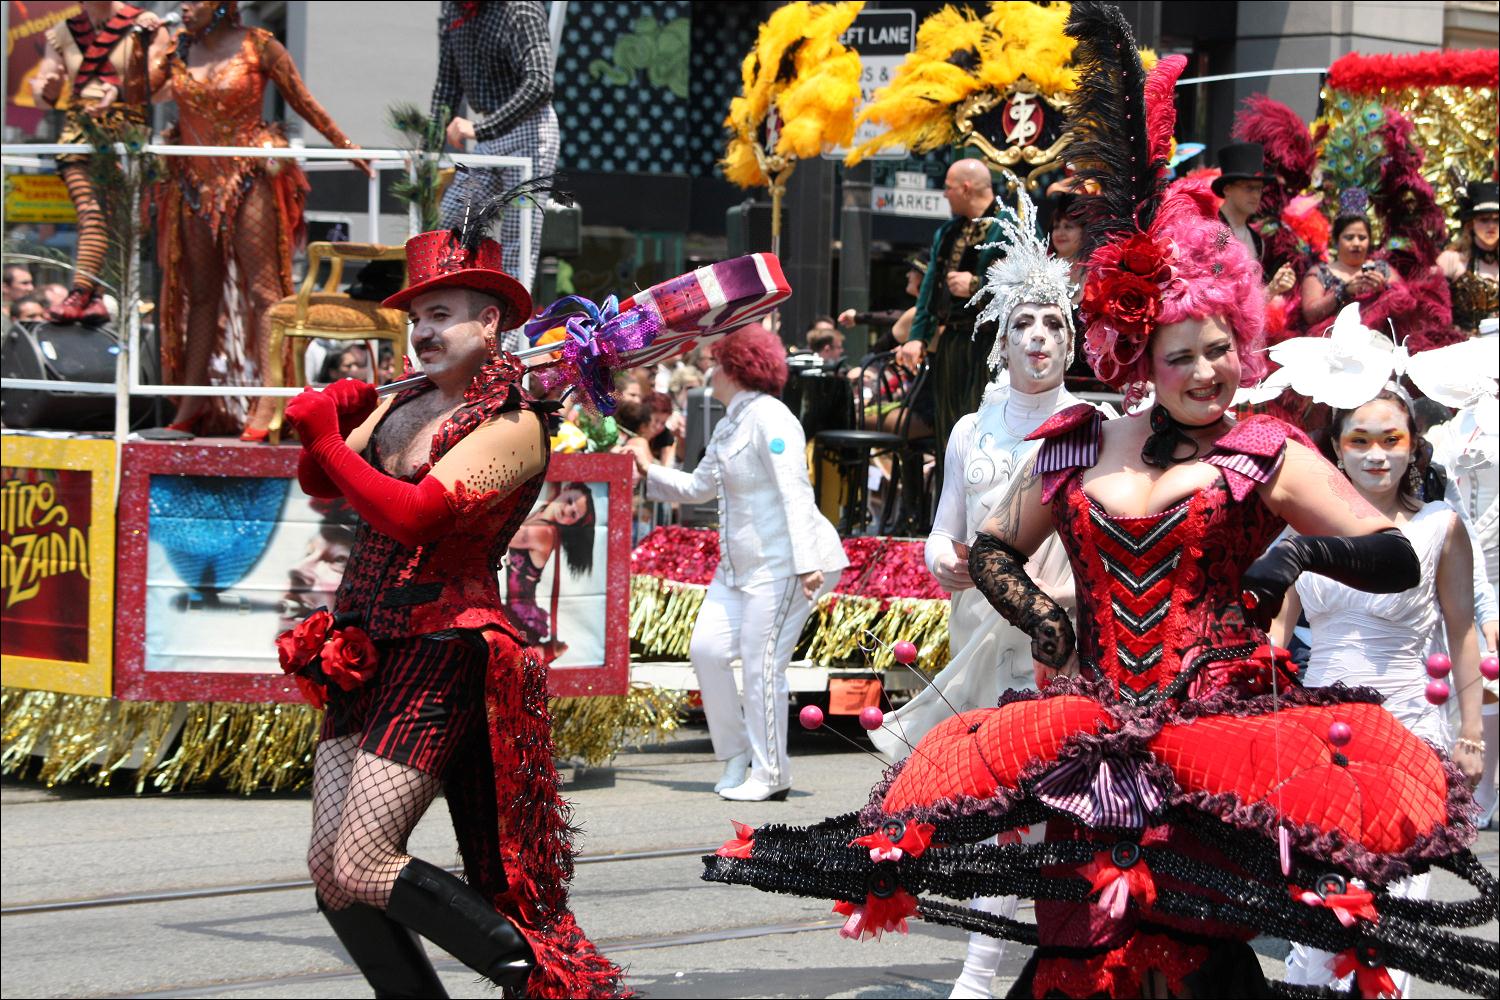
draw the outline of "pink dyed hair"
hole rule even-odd
[[[1162,287],[1163,299],[1157,326],[1192,320],[1220,319],[1230,328],[1241,367],[1241,386],[1255,386],[1268,372],[1265,350],[1265,310],[1261,267],[1217,215],[1206,197],[1207,184],[1174,185],[1164,199],[1151,230],[1153,236],[1170,240],[1174,247],[1172,278]],[[1148,346],[1134,362],[1123,369],[1118,382],[1124,386],[1151,381],[1151,352]]]
[[[779,338],[762,324],[754,323],[737,329],[712,344],[714,363],[732,380],[747,389],[779,396],[787,379],[786,349]]]

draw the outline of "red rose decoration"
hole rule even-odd
[[[1119,265],[1123,270],[1144,278],[1156,285],[1168,280],[1170,267],[1169,263],[1170,255],[1167,247],[1143,233],[1138,233],[1128,238],[1121,246]]]
[[[277,637],[276,642],[281,668],[287,673],[293,673],[307,665],[321,650],[333,623],[333,616],[328,611],[321,609],[314,612],[291,630],[282,633]]]
[[[301,674],[293,674],[293,678],[306,701],[313,707],[320,710],[325,709],[327,702],[327,694],[326,689]]]
[[[1100,311],[1106,316],[1119,333],[1132,338],[1143,338],[1149,334],[1160,312],[1161,304],[1160,291],[1153,282],[1136,274],[1125,272],[1103,283],[1098,295],[1102,300]]]
[[[358,627],[349,627],[334,632],[323,645],[321,656],[321,668],[328,681],[346,692],[352,691],[364,684],[373,676],[378,662],[376,649],[368,634]]]

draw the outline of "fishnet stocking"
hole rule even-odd
[[[108,236],[103,212],[88,174],[88,168],[82,164],[69,164],[62,168],[61,175],[77,214],[77,237],[76,268],[72,284],[72,288],[90,291],[97,285],[94,278],[101,273],[108,247]]]
[[[410,833],[442,787],[440,779],[409,767],[360,751],[357,755],[341,815],[334,852],[335,878],[347,897],[384,910],[398,875],[411,859],[406,848]]]
[[[315,751],[313,783],[313,825],[307,860],[309,871],[317,891],[330,909],[342,909],[356,901],[338,884],[334,859],[341,818],[358,751],[357,736],[349,735],[320,742]]]
[[[272,184],[266,177],[257,174],[240,205],[233,226],[229,229],[230,251],[236,264],[245,297],[245,358],[254,360],[258,368],[258,381],[263,385],[270,374],[270,327],[269,310],[290,291],[290,275],[281,273],[281,221]],[[258,397],[252,408],[248,426],[256,428],[268,427],[275,403],[268,397]]]
[[[183,385],[207,385],[210,360],[218,341],[229,259],[233,258],[244,295],[244,359],[256,367],[244,373],[246,383],[262,383],[269,372],[269,309],[285,295],[290,282],[280,271],[280,222],[274,191],[268,178],[256,175],[244,195],[231,223],[225,225],[224,242],[196,212],[182,213],[183,259],[189,263],[182,274],[188,305],[185,329]],[[189,422],[209,405],[205,397],[189,397],[180,401],[174,422]],[[267,426],[275,403],[260,397],[252,408],[249,426],[260,428]]]

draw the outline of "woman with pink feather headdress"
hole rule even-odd
[[[1072,107],[1070,157],[1099,188],[1086,202],[1090,257],[1084,298],[1085,349],[1099,376],[1136,399],[1154,389],[1151,411],[1106,422],[1091,406],[1062,410],[1030,435],[1040,442],[1025,482],[988,519],[970,547],[969,576],[1002,617],[1030,635],[1037,692],[1006,691],[996,707],[958,713],[933,727],[883,779],[863,809],[804,828],[768,826],[742,834],[707,861],[706,879],[837,900],[846,937],[878,936],[918,917],[1036,945],[1011,996],[1273,996],[1249,940],[1265,933],[1326,949],[1352,965],[1363,993],[1387,992],[1390,968],[1417,968],[1460,991],[1500,991],[1500,946],[1450,931],[1490,918],[1500,889],[1473,856],[1468,785],[1444,757],[1402,727],[1368,690],[1300,688],[1284,651],[1270,648],[1264,630],[1300,573],[1318,573],[1369,593],[1413,587],[1420,569],[1409,541],[1355,492],[1294,428],[1267,415],[1232,421],[1233,395],[1259,378],[1264,308],[1259,266],[1201,198],[1167,189],[1165,171],[1175,118],[1172,93],[1186,60],[1167,56],[1148,78],[1118,7],[1078,0],[1068,16],[1080,81]],[[1073,567],[1080,627],[1024,571],[1029,555],[1055,530]],[[1388,897],[1394,879],[1437,864],[1461,873],[1477,894],[1457,906]],[[1035,925],[939,900],[1010,894],[1035,900]],[[1007,836],[1045,820],[1045,842],[1030,845]],[[1289,523],[1299,537],[1269,546]]]

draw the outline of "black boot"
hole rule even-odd
[[[448,998],[447,994],[422,945],[413,932],[392,920],[376,908],[358,902],[340,910],[330,909],[320,895],[316,904],[374,991],[375,998],[423,1000],[427,998]]]
[[[402,869],[390,896],[386,916],[423,936],[504,989],[522,990],[534,965],[534,955],[528,942],[510,920],[496,911],[475,889],[447,871],[415,858]]]

